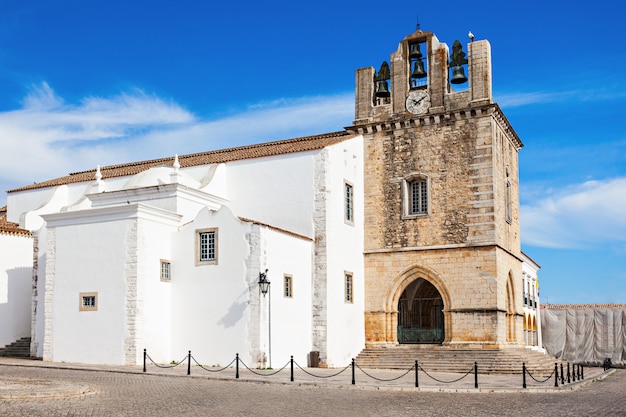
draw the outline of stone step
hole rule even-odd
[[[549,375],[554,369],[555,363],[562,363],[557,359],[544,353],[525,348],[475,349],[456,349],[445,346],[404,345],[390,347],[372,348],[366,348],[355,358],[356,364],[364,368],[397,369],[410,369],[418,359],[419,367],[426,371],[451,372],[468,372],[477,363],[479,373],[499,373],[522,374],[523,364],[536,376]]]
[[[7,345],[3,348],[0,348],[0,356],[5,357],[30,357],[30,349],[31,337],[25,337],[11,343]]]

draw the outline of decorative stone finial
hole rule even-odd
[[[178,157],[178,155],[176,153],[174,160],[173,167],[177,173],[180,168],[180,165]]]
[[[100,165],[97,165],[97,167],[95,175],[95,179],[98,183],[99,182],[102,180],[102,176],[101,172]]]

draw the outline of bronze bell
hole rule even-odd
[[[379,80],[377,81],[376,82],[376,86],[375,97],[380,98],[385,98],[390,97],[390,93],[388,87],[388,82],[385,80]]]
[[[427,75],[426,71],[424,70],[424,66],[423,61],[420,59],[414,63],[413,70],[411,75],[411,79],[412,78],[420,79],[426,77]]]
[[[420,45],[418,44],[411,44],[410,47],[409,58],[412,59],[416,59],[420,60],[422,58],[422,54],[420,49]]]
[[[459,65],[453,67],[453,73],[452,77],[450,81],[453,84],[462,84],[468,81],[468,80],[464,72],[464,70],[463,66]]]

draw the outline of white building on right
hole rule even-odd
[[[524,335],[524,341],[527,347],[539,350],[543,350],[542,343],[539,292],[538,275],[539,265],[527,255],[523,252],[520,252],[523,260],[522,267],[523,293]]]

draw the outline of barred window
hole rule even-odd
[[[354,221],[354,212],[353,189],[353,185],[346,182],[344,185],[345,204],[344,205],[345,210],[345,214],[344,218],[347,223],[352,224]]]
[[[426,175],[419,173],[413,173],[402,179],[401,191],[402,193],[403,218],[414,218],[428,215],[430,211],[430,195],[429,188],[430,186],[429,179]]]
[[[345,302],[348,303],[353,303],[353,274],[350,272],[346,272],[344,273],[345,291]]]
[[[203,229],[197,231],[196,241],[197,264],[217,264],[217,256],[218,230],[214,228],[215,229]]]
[[[160,275],[160,279],[163,281],[170,281],[171,279],[171,265],[170,261],[165,260],[161,260],[161,266],[160,271],[161,269]]]
[[[79,307],[79,311],[97,311],[98,304],[97,301],[97,292],[89,292],[87,293],[80,293],[79,296],[80,303]]]
[[[293,279],[291,275],[284,275],[284,297],[289,298],[293,297]]]
[[[426,180],[419,179],[421,180],[415,180],[410,183],[410,207],[409,214],[426,214],[428,211],[428,195],[427,184]]]

